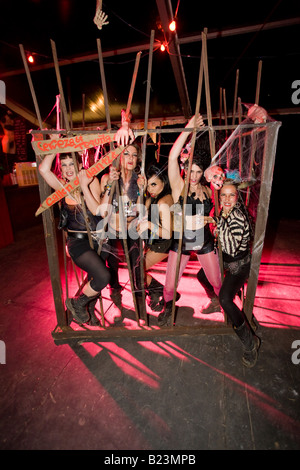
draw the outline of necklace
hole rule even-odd
[[[225,213],[223,207],[222,210],[222,217],[226,219],[228,218],[234,208],[235,207],[231,208],[228,212]]]
[[[195,189],[197,190],[192,192],[191,185],[189,189],[190,194],[189,195],[195,199],[197,199],[197,198],[201,201],[203,201],[203,192],[202,185],[198,183]]]

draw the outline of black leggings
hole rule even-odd
[[[250,266],[250,262],[241,268],[237,274],[233,274],[228,271],[226,272],[219,295],[219,300],[220,304],[230,319],[232,323],[236,328],[242,325],[245,319],[244,312],[238,308],[234,301],[233,301],[236,295],[247,280],[249,276]]]
[[[127,268],[130,268],[132,272],[133,281],[134,285],[135,293],[138,297],[142,295],[142,287],[140,267],[140,256],[139,239],[133,239],[128,235],[127,239],[127,243],[129,255],[130,262],[131,266]],[[118,287],[119,285],[118,275],[119,263],[118,259],[112,255],[109,256],[111,257],[107,260],[111,275],[111,287]],[[110,239],[109,242],[113,250],[117,251],[117,248],[120,243],[124,251],[124,244],[123,239]]]
[[[98,256],[96,251],[91,249],[77,257],[75,262],[77,266],[87,272],[88,278],[91,288],[99,293],[110,281],[110,275],[108,270],[105,265],[104,261]]]
[[[68,239],[68,247],[69,253],[74,262],[79,268],[83,270],[87,273],[91,288],[97,292],[100,292],[110,281],[110,275],[109,271],[106,266],[105,262],[97,253],[98,244],[95,244],[95,249],[93,250],[90,248],[88,240],[84,240]]]

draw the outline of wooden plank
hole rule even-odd
[[[79,330],[74,330],[70,327],[61,330],[58,328],[52,331],[52,336],[56,344],[62,344],[80,341],[80,342],[89,341],[111,341],[116,339],[129,338],[140,340],[157,340],[170,337],[191,336],[214,334],[234,334],[232,327],[223,323],[219,324],[214,324],[207,326],[198,326],[188,327],[178,326],[175,328],[169,327],[160,328],[162,329],[148,327],[136,329],[127,329],[120,327],[113,327],[109,329],[89,330],[91,329]]]
[[[62,153],[81,152],[87,149],[110,143],[115,140],[115,133],[100,133],[86,134],[78,133],[78,131],[73,131],[74,135],[62,138],[58,137],[57,139],[53,136],[49,139],[41,140],[38,138],[44,134],[39,134],[37,131],[30,131],[33,136],[32,147],[36,154],[37,155],[46,155],[50,153],[55,153],[57,152]],[[52,134],[52,130],[48,130],[48,134]]]

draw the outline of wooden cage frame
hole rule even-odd
[[[110,341],[116,339],[132,337],[141,340],[147,340],[163,338],[170,336],[209,334],[223,334],[232,333],[232,328],[225,320],[223,324],[217,324],[187,327],[174,324],[170,327],[154,328],[145,327],[138,324],[138,328],[134,330],[116,326],[106,329],[104,325],[100,330],[74,330],[68,325],[67,314],[64,304],[63,291],[60,275],[57,238],[53,209],[51,207],[42,213],[46,247],[52,288],[57,321],[57,325],[52,333],[55,344],[59,344],[90,341]],[[264,123],[265,135],[265,145],[263,153],[262,171],[252,256],[250,274],[247,285],[247,292],[244,304],[244,310],[248,320],[252,323],[252,315],[260,265],[266,229],[275,161],[277,137],[281,122],[274,122]],[[197,100],[195,114],[199,113],[203,76],[205,81],[205,87],[208,122],[207,129],[209,133],[212,157],[215,153],[213,136],[215,130],[230,130],[235,129],[236,125],[213,126],[210,104],[206,46],[206,32],[203,32],[202,53],[199,76]],[[148,129],[149,97],[154,35],[152,31],[150,49],[144,130],[138,134],[144,135],[143,146],[143,158],[145,155],[147,138],[148,134],[159,134],[170,132],[170,129]],[[59,72],[55,44],[51,41],[59,89],[62,97],[62,108],[66,127],[65,134],[72,136],[85,134],[89,132],[72,130],[67,121],[67,114]],[[38,133],[43,135],[50,134],[50,130],[43,130],[43,126],[23,47],[20,45],[21,53],[40,127],[40,131],[32,131],[32,134]],[[51,194],[51,189],[38,173],[39,191],[41,201],[45,201]],[[97,39],[102,87],[105,95],[106,91],[100,40]],[[133,89],[131,88],[126,112],[130,111]],[[193,152],[197,128],[194,128],[192,138],[192,152]],[[189,131],[184,128],[171,129],[171,132]],[[174,321],[175,303],[175,296],[174,294],[172,314],[172,318]],[[108,129],[110,129],[110,120],[107,112],[107,119]],[[97,131],[98,134],[106,135],[108,131]],[[253,124],[253,130],[260,125]],[[179,261],[177,267],[177,276],[179,267]],[[176,281],[174,292],[178,285]],[[106,96],[106,110],[108,109]]]

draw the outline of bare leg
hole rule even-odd
[[[168,255],[167,253],[159,253],[149,250],[148,250],[145,257],[145,270],[147,274],[147,278],[146,280],[147,286],[149,286],[151,282],[152,278],[151,275],[148,274],[148,270],[152,267],[160,262],[165,259]]]

